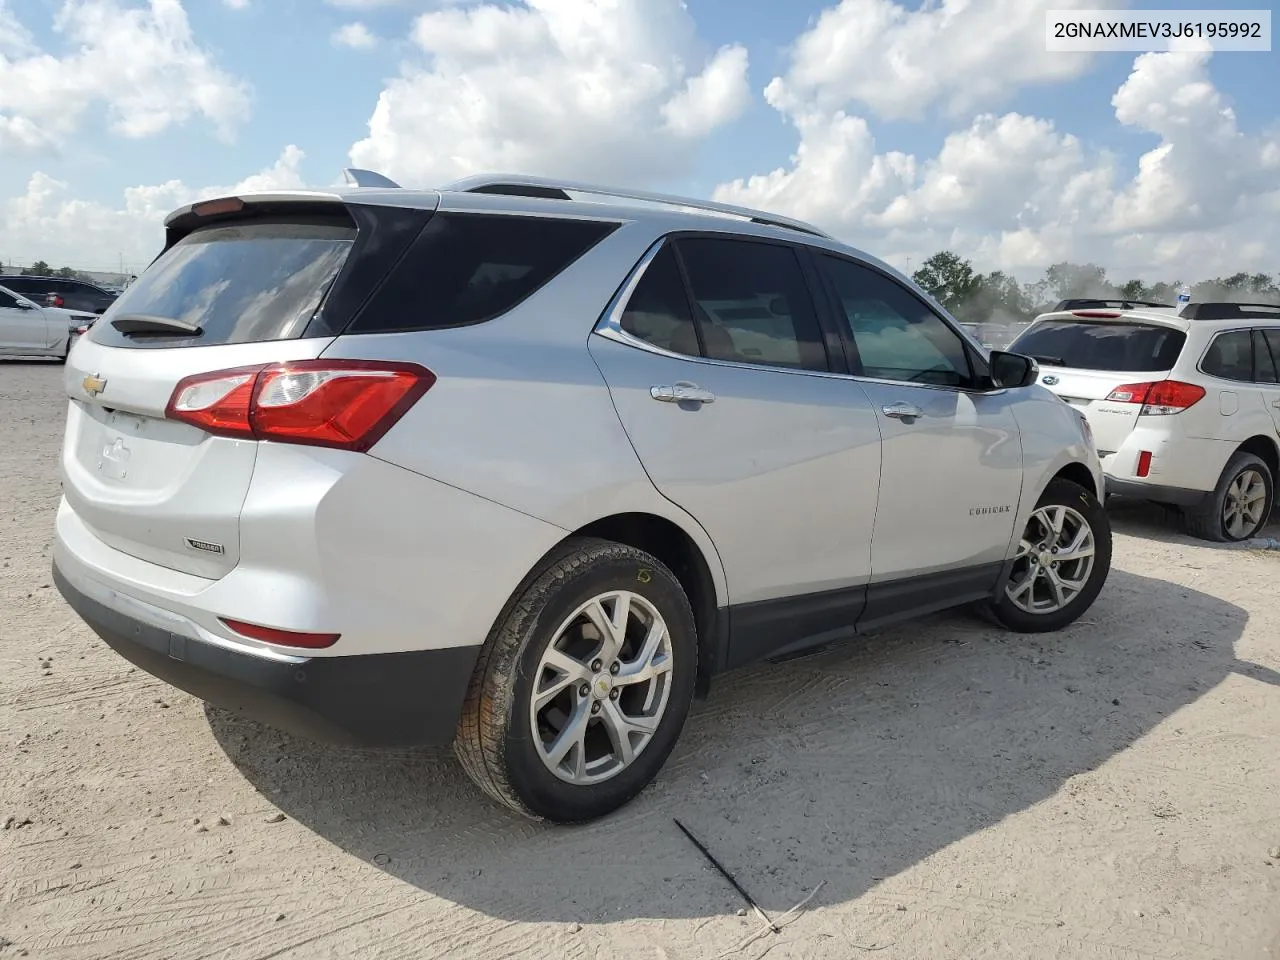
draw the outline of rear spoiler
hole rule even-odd
[[[1109,299],[1078,298],[1061,300],[1050,312],[1063,312],[1081,309],[1113,309],[1128,310],[1146,308],[1173,308],[1173,304],[1160,303],[1126,299]]]

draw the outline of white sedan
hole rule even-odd
[[[50,357],[64,362],[72,344],[73,331],[80,331],[95,319],[92,315],[60,308],[44,307],[0,284],[0,355],[42,357]]]

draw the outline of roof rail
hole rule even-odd
[[[1160,308],[1174,308],[1173,304],[1160,303],[1128,299],[1073,298],[1061,300],[1051,312],[1057,312],[1084,309],[1110,308],[1127,310],[1145,307]]]
[[[348,185],[359,188],[393,188],[398,189],[400,185],[380,173],[359,168],[345,168],[342,172],[344,179]]]
[[[570,193],[580,193],[613,198],[642,201],[688,208],[747,219],[751,222],[794,230],[826,239],[832,239],[829,234],[810,224],[795,219],[735,205],[630,189],[621,189],[570,181],[554,180],[522,175],[477,175],[452,182],[437,189],[442,191],[497,194],[571,200]]]
[[[1280,304],[1221,302],[1199,302],[1185,304],[1180,311],[1180,317],[1193,320],[1256,319],[1260,314],[1265,318],[1280,318]]]

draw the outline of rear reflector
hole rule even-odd
[[[352,360],[307,360],[198,374],[178,382],[166,410],[167,418],[189,423],[215,435],[329,447],[361,452],[370,449],[435,382],[434,373],[416,364]]]
[[[1198,385],[1172,380],[1164,380],[1153,382],[1126,384],[1115,388],[1106,398],[1108,402],[1142,404],[1140,415],[1156,416],[1177,414],[1192,406],[1205,396],[1205,390]]]
[[[323,649],[331,646],[340,638],[340,634],[332,633],[315,633],[299,632],[261,626],[227,618],[219,618],[221,622],[235,632],[245,637],[276,645],[310,649]]]
[[[1140,452],[1137,465],[1136,476],[1145,478],[1149,476],[1150,468],[1152,457],[1152,452],[1144,450]]]

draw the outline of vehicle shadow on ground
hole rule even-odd
[[[1184,532],[1182,514],[1177,508],[1143,501],[1120,498],[1113,498],[1107,502],[1107,511],[1115,531],[1153,541],[1184,546],[1188,545],[1217,549],[1242,549],[1241,545],[1208,542],[1191,536]],[[1257,538],[1280,538],[1280,509],[1272,514],[1269,524],[1255,534]]]
[[[1100,766],[1235,671],[1280,686],[1280,675],[1236,659],[1233,647],[1248,621],[1245,610],[1187,587],[1116,571],[1096,605],[1078,624],[1058,634],[1029,637],[1006,634],[961,612],[901,627],[804,660],[754,668],[717,681],[708,701],[696,705],[681,741],[657,783],[629,806],[603,821],[576,828],[531,823],[494,805],[470,784],[447,753],[436,751],[366,752],[319,747],[209,708],[211,727],[230,760],[279,809],[332,843],[424,892],[509,920],[583,922],[640,918],[687,918],[732,913],[742,902],[671,822],[678,816],[725,864],[768,911],[786,911],[823,880],[815,905],[852,901],[886,878],[1056,793],[1069,778]]]

